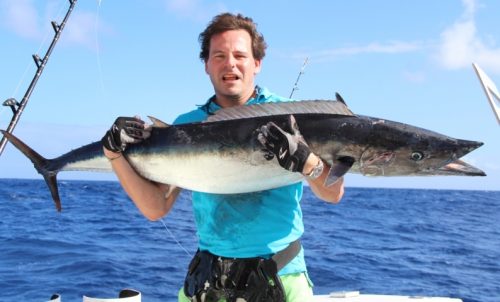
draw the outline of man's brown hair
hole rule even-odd
[[[214,17],[207,27],[199,36],[199,41],[201,45],[201,49],[199,57],[205,62],[208,60],[210,47],[210,41],[212,36],[229,30],[245,30],[250,34],[252,45],[252,54],[256,60],[261,60],[264,58],[267,45],[262,34],[257,31],[257,24],[253,22],[253,20],[240,14],[223,13]]]

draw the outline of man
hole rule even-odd
[[[309,301],[312,296],[312,285],[307,275],[303,251],[298,240],[304,231],[300,203],[303,188],[300,182],[291,185],[265,191],[242,194],[211,194],[200,192],[192,192],[193,209],[198,230],[199,248],[189,267],[183,289],[179,293],[179,301],[276,301]],[[201,50],[200,54],[216,94],[208,100],[206,104],[177,118],[174,124],[202,121],[211,113],[221,108],[259,103],[289,101],[255,85],[255,77],[260,72],[262,60],[265,54],[266,44],[251,18],[225,13],[216,16],[200,35]],[[154,183],[139,176],[121,154],[130,143],[140,142],[149,136],[150,128],[137,118],[118,118],[103,138],[104,154],[109,160],[124,189],[139,209],[148,219],[157,220],[168,213],[181,189],[165,184]],[[330,167],[311,151],[299,133],[298,127],[291,118],[289,126],[283,129],[272,123],[261,126],[258,138],[263,148],[263,156],[270,160],[276,159],[282,167],[293,172],[304,174],[314,194],[325,201],[336,203],[341,199],[344,191],[342,178],[330,187],[323,186]]]

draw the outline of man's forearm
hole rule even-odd
[[[104,148],[104,155],[109,159],[113,169],[119,180],[124,190],[133,201],[137,207],[145,217],[151,220],[156,220],[162,217],[169,212],[176,198],[180,192],[180,188],[172,188],[168,185],[164,184],[159,184],[146,179],[139,175],[130,164],[126,158],[119,153],[112,152]]]
[[[325,201],[333,203],[338,203],[343,196],[344,192],[344,181],[343,177],[339,178],[333,185],[327,187],[324,185],[329,173],[330,167],[323,161],[323,170],[321,174],[316,178],[305,177],[307,180],[314,194],[319,198]],[[304,166],[303,175],[310,175],[314,168],[318,165],[318,161],[322,161],[323,160],[311,152]]]

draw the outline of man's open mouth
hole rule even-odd
[[[228,74],[226,75],[225,75],[221,78],[225,81],[232,81],[239,80],[239,76],[238,76],[234,74]]]

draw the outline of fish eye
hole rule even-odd
[[[411,157],[410,155],[411,160],[415,161],[419,161],[423,159],[424,157],[423,153],[419,151],[414,151],[413,153],[412,151]]]

